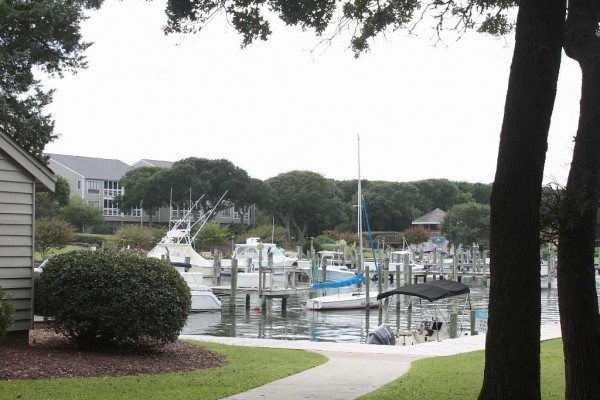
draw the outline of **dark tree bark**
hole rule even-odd
[[[515,46],[509,81],[499,148],[496,175],[492,190],[490,224],[491,280],[484,380],[479,399],[540,399],[540,335],[539,330],[541,318],[539,260],[540,242],[539,238],[541,190],[547,146],[547,138],[555,97],[561,54],[566,2],[562,0],[522,0],[520,4],[517,20]]]
[[[572,163],[561,209],[558,254],[558,276],[559,304],[565,361],[566,399],[600,399],[600,320],[594,273],[595,230],[598,204],[600,197],[600,99],[600,40],[597,35],[599,17],[598,3],[591,0],[570,0],[564,47],[567,55],[579,62],[582,72],[582,91],[580,105],[580,115]]]

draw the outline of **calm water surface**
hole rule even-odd
[[[303,310],[303,303],[309,296],[308,292],[302,292],[291,296],[288,300],[286,312],[282,312],[280,299],[276,299],[264,310],[259,309],[261,302],[257,294],[252,294],[250,310],[245,309],[245,294],[237,294],[235,312],[230,312],[229,297],[223,297],[222,312],[208,312],[191,314],[182,334],[190,334],[254,338],[266,338],[292,340],[305,340],[335,342],[365,342],[367,333],[379,325],[379,309],[371,309],[368,313],[364,310],[324,311],[319,312]],[[552,289],[547,289],[547,280],[542,280],[541,304],[542,308],[542,323],[559,322],[559,317],[556,284],[555,280]],[[444,310],[446,306],[460,312],[465,309],[465,296],[458,296],[447,303],[443,300],[433,303],[425,301],[414,307],[411,316],[413,322],[425,313],[434,313],[432,306],[437,305],[438,310]],[[466,282],[471,288],[470,300],[473,309],[487,309],[489,293],[489,289],[480,282]],[[400,327],[404,329],[408,327],[405,296],[403,296],[400,317]],[[394,295],[387,314],[391,325],[396,327],[397,321]],[[465,315],[462,319],[463,329],[469,330],[467,302]],[[596,275],[596,287],[600,290],[600,279]],[[337,289],[331,289],[328,294],[337,293]]]

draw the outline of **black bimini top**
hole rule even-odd
[[[410,285],[405,286],[384,292],[378,294],[377,298],[378,300],[397,294],[402,294],[414,296],[426,299],[431,302],[445,298],[470,293],[469,287],[461,283],[448,280],[437,280],[434,281]]]

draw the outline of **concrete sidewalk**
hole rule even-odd
[[[302,340],[294,341],[189,335],[181,335],[180,339],[187,339],[241,346],[298,349],[319,352],[330,359],[324,364],[291,376],[227,398],[231,400],[280,399],[290,400],[311,399],[336,400],[349,400],[371,392],[405,374],[409,369],[412,361],[421,358],[451,355],[485,349],[485,334],[474,336],[463,336],[459,338],[437,342],[432,342],[411,346],[395,346],[369,345],[357,343],[340,343],[314,342]],[[541,326],[541,341],[556,338],[561,336],[560,323]]]

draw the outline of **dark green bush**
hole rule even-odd
[[[34,315],[47,316],[47,314],[44,309],[43,296],[43,288],[41,282],[41,278],[40,273],[36,272],[34,275]]]
[[[63,253],[51,259],[41,274],[42,298],[46,314],[54,317],[50,322],[56,331],[64,334],[81,347],[93,347],[113,345],[137,347],[144,346],[160,346],[176,340],[187,319],[191,300],[189,287],[175,269],[164,261],[145,257],[129,252],[86,252]]]
[[[11,325],[14,319],[14,307],[10,298],[9,294],[0,288],[0,336],[3,336]]]
[[[93,235],[94,234],[111,235],[115,233],[115,232],[120,226],[121,225],[116,226],[112,225],[102,225],[100,226],[96,226],[92,228]]]
[[[80,244],[95,245],[99,246],[101,245],[103,241],[107,240],[107,235],[99,234],[98,234],[75,233],[75,242]]]

